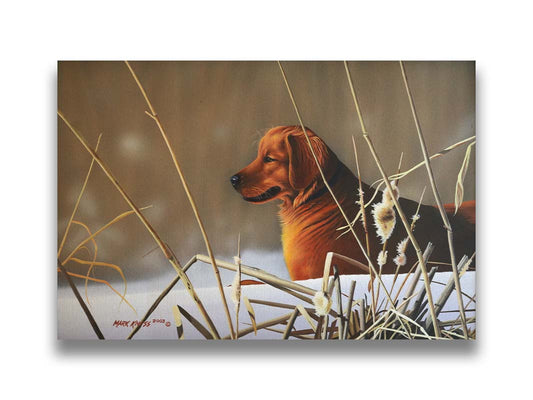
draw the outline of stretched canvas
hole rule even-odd
[[[59,339],[274,340],[470,340],[476,338],[475,245],[475,62],[469,61],[128,61],[59,61],[58,66],[58,176],[57,320]]]

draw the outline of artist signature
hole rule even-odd
[[[113,327],[117,328],[122,327],[136,327],[142,324],[142,327],[152,327],[156,325],[164,325],[166,328],[171,326],[171,322],[164,319],[160,319],[154,318],[155,319],[148,320],[143,322],[138,320],[115,320],[113,323]]]

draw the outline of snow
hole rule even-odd
[[[137,309],[137,314],[124,303],[120,304],[120,298],[104,285],[91,287],[89,298],[93,315],[106,339],[121,340],[127,337],[136,321],[140,321],[144,314],[168,283],[157,289],[151,287],[148,291],[142,284],[130,285],[126,299]],[[204,325],[207,326],[196,305],[180,281],[163,300],[133,339],[177,340],[177,332],[171,307],[178,304]],[[57,319],[58,319],[58,339],[96,339],[94,332],[69,287],[60,287],[58,291]],[[265,321],[288,314],[298,305],[312,308],[313,305],[266,284],[242,286],[241,294],[251,300],[255,299],[290,304],[292,309],[280,308],[258,304],[252,304],[258,324]],[[228,324],[217,287],[204,287],[195,289],[221,337],[229,334]],[[369,275],[342,275],[341,280],[341,291],[347,295],[352,281],[356,281],[354,301],[365,297],[370,298],[368,287]],[[450,272],[436,273],[431,287],[435,302],[451,276]],[[438,319],[451,320],[458,318],[458,312],[444,312],[457,309],[457,295],[453,292]],[[461,278],[462,292],[469,296],[475,296],[475,272],[468,272]],[[240,339],[280,339],[282,334],[264,329],[257,332],[257,337],[253,332]],[[183,316],[184,339],[205,339]],[[239,317],[239,331],[250,327],[250,320],[245,304],[241,302]],[[232,322],[235,329],[235,308],[230,299],[231,287],[226,286],[224,290],[232,318]],[[317,290],[321,288],[322,279],[314,279],[297,282],[304,286]],[[295,329],[308,329],[309,325],[304,318],[300,317],[295,322]],[[382,281],[389,290],[394,276],[384,276]],[[394,296],[405,275],[399,275],[393,292]],[[338,310],[336,296],[333,296],[333,309]],[[343,295],[343,310],[345,310],[348,299]],[[471,300],[463,294],[463,301],[466,305]],[[423,282],[420,278],[416,291],[423,287]],[[475,310],[475,303],[471,303],[466,309]],[[466,318],[475,316],[475,311],[469,311]],[[283,331],[283,324],[271,327]],[[401,299],[410,282],[402,290]],[[383,289],[379,301],[385,298]]]

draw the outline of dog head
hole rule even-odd
[[[314,132],[306,128],[309,141],[306,137],[300,126],[281,126],[270,129],[260,141],[257,158],[250,164],[229,179],[232,184],[247,202],[262,203],[275,199],[290,200],[295,206],[305,201],[317,188],[321,183],[319,172],[313,153],[326,177],[332,176],[338,160],[326,145]],[[311,153],[309,142],[313,148]]]

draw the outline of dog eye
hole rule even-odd
[[[276,160],[268,156],[266,156],[265,158],[264,156],[264,161],[265,163],[269,163],[275,161],[276,161]]]

